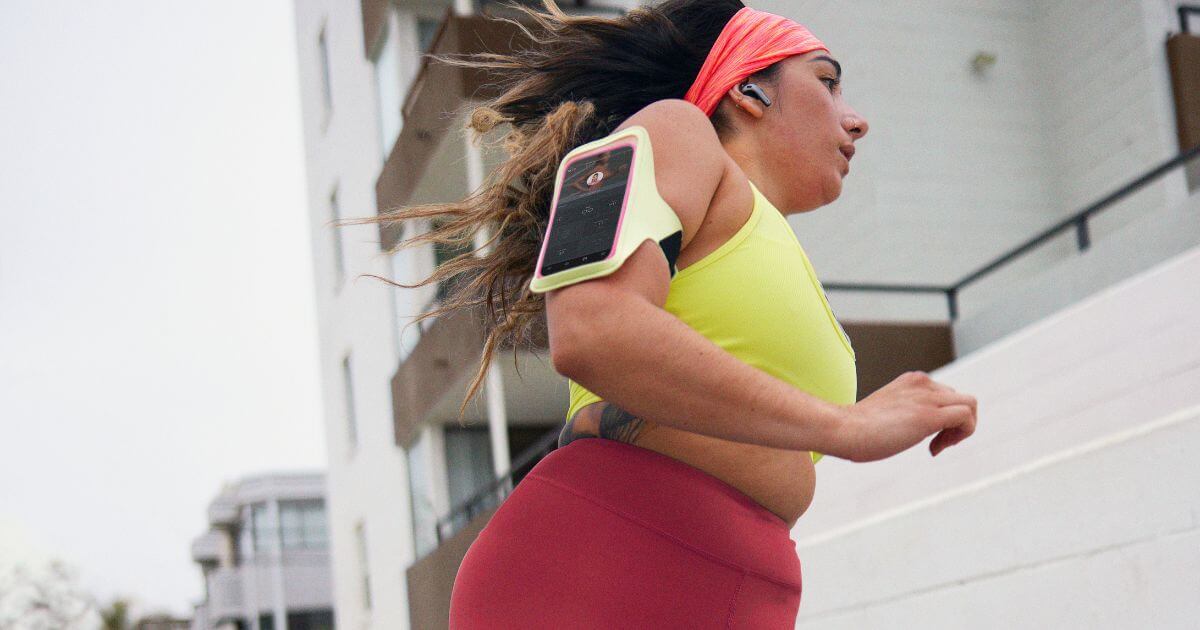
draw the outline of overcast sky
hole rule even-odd
[[[2,0],[0,7],[0,415],[0,565],[18,558],[59,557],[79,569],[83,585],[105,601],[116,593],[135,597],[146,609],[160,607],[188,616],[203,592],[199,568],[190,558],[189,543],[206,529],[205,508],[225,481],[268,470],[320,469],[324,463],[313,290],[292,10],[288,0],[113,0]]]

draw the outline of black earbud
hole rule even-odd
[[[761,101],[767,107],[771,106],[772,102],[762,90],[756,84],[748,83],[739,88],[740,92]]]

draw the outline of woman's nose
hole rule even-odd
[[[867,120],[852,109],[849,108],[843,120],[843,126],[852,136],[856,140],[866,135],[869,128]]]

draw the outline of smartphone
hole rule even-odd
[[[540,263],[540,275],[545,276],[583,265],[607,259],[616,252],[616,241],[628,201],[636,141],[632,139],[576,156],[565,167],[562,182],[556,191]]]

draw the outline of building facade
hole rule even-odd
[[[912,512],[915,525],[934,526],[942,514],[914,511],[932,497],[963,497],[954,512],[984,523],[984,537],[1001,524],[988,510],[1009,497],[1001,480],[1038,454],[1046,463],[1068,458],[1084,472],[1112,474],[1069,445],[1102,440],[1200,402],[1194,343],[1170,348],[1171,383],[1150,380],[1133,394],[1111,381],[1061,378],[1058,393],[1023,397],[1020,379],[987,378],[990,373],[1025,374],[1041,355],[1073,348],[1083,360],[1081,370],[1120,369],[1096,346],[1098,330],[1136,324],[1096,299],[1123,287],[1163,301],[1152,325],[1182,334],[1186,272],[1198,253],[1196,160],[1167,164],[1200,141],[1195,36],[1183,33],[1174,0],[1045,3],[1025,0],[883,3],[777,0],[752,6],[796,18],[827,43],[846,71],[843,94],[872,123],[837,203],[790,218],[857,353],[860,399],[909,370],[925,370],[980,399],[981,433],[937,459],[940,466],[971,454],[971,462],[935,484],[915,460],[867,485],[832,458],[823,459],[817,499],[796,529],[807,577],[802,627],[863,627],[902,614],[948,628],[924,594],[947,594],[961,581],[981,585],[970,602],[987,611],[995,596],[982,586],[994,572],[1025,576],[1044,587],[1032,596],[1061,597],[1072,585],[1046,582],[1032,569],[1056,557],[1042,548],[1013,544],[1003,557],[976,553],[965,543],[945,561],[973,553],[977,562],[937,571],[908,563],[892,548],[875,559],[928,589],[904,593],[879,583],[866,591],[841,584],[840,596],[810,604],[837,560],[831,550],[852,553],[853,531],[882,544],[911,523],[884,515]],[[457,562],[504,496],[553,445],[567,406],[566,380],[551,368],[547,348],[499,355],[460,427],[457,408],[478,365],[482,330],[468,313],[414,324],[445,288],[396,289],[363,273],[413,285],[458,252],[427,246],[392,249],[428,226],[331,225],[336,220],[376,215],[391,208],[464,197],[502,157],[468,143],[462,132],[466,105],[494,94],[484,76],[423,61],[422,53],[494,52],[521,45],[519,29],[478,15],[487,3],[395,0],[304,0],[295,6],[326,421],[331,546],[338,625],[356,628],[443,628]],[[1146,517],[1118,533],[1098,532],[1087,541],[1095,549],[1124,544],[1162,526],[1196,534],[1147,506]],[[1069,536],[1073,521],[1042,512],[1027,526],[1049,539]],[[1152,399],[1163,403],[1114,421],[1092,417],[1110,403]],[[1047,464],[1030,472],[1021,491],[1051,498],[1048,480],[1066,483]],[[1008,432],[1004,441],[988,437],[989,426],[1022,427],[1054,436],[1039,446]],[[604,13],[625,11],[636,3],[560,2],[569,11]],[[1146,346],[1121,357],[1138,365],[1161,358],[1165,348]],[[1155,572],[1149,555],[1138,568],[1165,584],[1180,572]],[[1122,610],[1149,610],[1152,597],[1119,599]],[[1049,608],[1023,625],[1062,626]],[[1072,391],[1085,412],[1053,406]],[[1178,473],[1164,468],[1139,479],[1148,485]],[[846,580],[870,566],[842,562]],[[986,500],[959,492],[984,482]],[[1010,616],[975,614],[971,621],[1013,621]],[[1054,330],[1058,340],[1037,337],[1032,330]],[[1100,502],[1077,507],[1101,512]]]
[[[204,573],[205,599],[195,606],[192,630],[333,630],[332,590],[325,501],[325,481],[323,473],[277,474],[248,477],[224,488],[208,507],[210,530],[193,541],[192,556]]]

